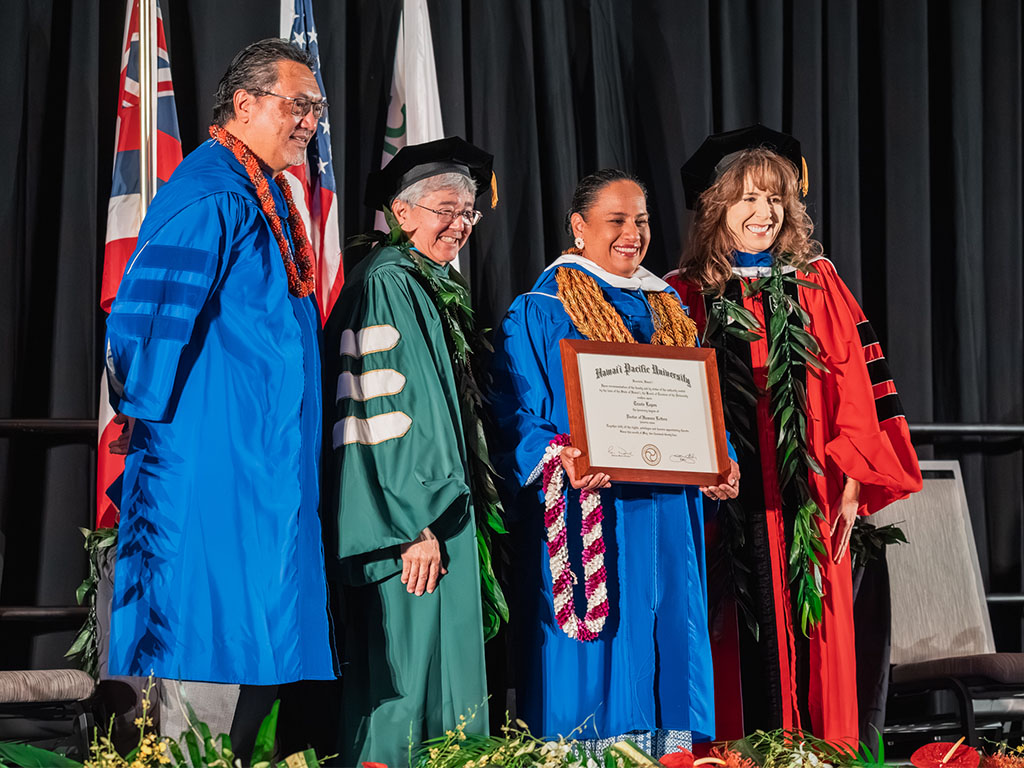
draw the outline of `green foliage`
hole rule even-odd
[[[547,741],[533,736],[525,723],[520,720],[511,721],[507,716],[500,735],[486,736],[466,732],[476,713],[470,713],[469,717],[461,716],[459,724],[444,735],[424,742],[414,754],[411,764],[414,768],[486,768],[490,766],[502,766],[506,768],[625,768],[647,768],[660,766],[655,759],[627,740],[617,743],[597,754],[573,738],[575,731],[567,737]]]
[[[24,768],[83,768],[81,763],[51,751],[25,744],[6,742],[0,742],[0,766],[6,765],[17,766]]]
[[[876,752],[872,753],[871,749],[865,744],[861,742],[856,764],[868,768],[883,768],[885,765],[885,759],[884,740],[882,732],[875,728],[878,742]]]
[[[791,491],[799,501],[789,553],[789,579],[796,587],[797,604],[801,629],[805,635],[822,620],[822,564],[820,559],[826,552],[819,525],[824,518],[810,491],[807,472],[824,473],[807,448],[806,393],[799,373],[809,366],[827,373],[827,368],[818,358],[820,347],[814,336],[805,329],[811,318],[786,289],[787,284],[820,291],[820,286],[783,272],[780,263],[776,260],[769,275],[747,286],[746,296],[765,291],[771,309],[768,333],[768,385],[770,392],[771,410],[777,433],[777,458],[780,492]]]
[[[859,756],[854,750],[844,744],[830,742],[800,731],[781,729],[767,732],[759,730],[741,740],[728,743],[728,748],[736,751],[755,762],[761,768],[835,768],[859,765]]]
[[[745,407],[755,406],[760,393],[751,376],[748,368],[722,337],[727,334],[747,343],[761,339],[764,331],[752,312],[723,296],[715,299],[709,312],[702,343],[714,345],[718,357],[719,373],[724,385],[723,407],[726,424],[734,445],[748,453],[755,453],[757,449],[747,436],[756,434]],[[717,612],[722,604],[718,585],[728,585],[723,592],[731,595],[751,635],[758,640],[760,627],[757,619],[751,585],[751,571],[738,555],[746,545],[746,512],[737,500],[726,500],[720,503],[716,517],[721,534],[719,552],[709,563],[709,588],[712,593],[712,611]],[[734,396],[743,402],[734,404]]]
[[[73,643],[65,655],[81,669],[95,678],[98,674],[99,649],[97,635],[96,596],[102,562],[108,555],[109,551],[117,546],[118,528],[112,527],[93,530],[79,528],[85,539],[84,547],[88,555],[89,574],[75,592],[78,605],[88,605],[89,612]]]
[[[274,739],[276,731],[280,700],[274,702],[271,711],[262,722],[256,737],[251,757],[253,768],[258,768],[264,765],[269,766],[274,749]]]
[[[765,294],[770,310],[767,330],[763,328],[755,315],[740,304],[723,297],[716,299],[709,315],[705,336],[713,338],[727,333],[746,342],[767,338],[768,350],[766,380],[771,412],[777,436],[777,467],[780,492],[799,500],[788,558],[788,575],[796,595],[801,629],[806,636],[821,621],[823,592],[821,558],[826,552],[819,525],[824,518],[810,492],[808,472],[824,473],[807,448],[806,390],[801,375],[805,368],[827,372],[827,368],[819,358],[820,348],[816,338],[806,329],[811,318],[787,290],[787,286],[821,290],[817,284],[783,272],[781,261],[776,260],[769,274],[745,283],[744,296],[749,298]],[[758,395],[755,387],[733,371],[741,366],[729,365],[725,375],[726,386],[732,388],[749,403],[754,403]],[[733,430],[733,437],[744,442],[748,450],[755,449],[742,434],[751,430]]]
[[[907,543],[906,535],[895,523],[877,527],[863,518],[858,517],[851,533],[850,548],[853,567],[864,565],[881,556],[885,547],[894,544]]]
[[[509,617],[507,602],[494,571],[492,536],[505,534],[504,515],[496,484],[497,474],[490,460],[483,423],[483,389],[486,385],[486,375],[476,369],[480,353],[493,351],[482,330],[476,328],[468,286],[457,271],[451,269],[447,277],[428,267],[406,239],[392,244],[407,253],[416,268],[416,274],[433,299],[443,325],[453,367],[469,466],[470,489],[476,518],[478,551],[481,570],[481,594],[485,642],[497,635],[502,622],[507,622]]]
[[[86,762],[81,763],[51,751],[23,744],[0,742],[0,768],[10,765],[26,768],[164,768],[234,768],[238,763],[229,737],[222,733],[215,741],[207,724],[198,719],[190,705],[184,704],[191,727],[177,740],[159,737],[153,729],[153,721],[148,715],[153,682],[151,677],[142,702],[142,716],[134,721],[139,730],[139,738],[134,747],[123,756],[117,752],[112,739],[113,716],[105,735],[95,729]],[[319,768],[321,763],[312,749],[289,756],[285,761],[274,763],[273,758],[279,706],[279,701],[275,701],[270,712],[263,720],[257,736],[249,765],[253,768]]]

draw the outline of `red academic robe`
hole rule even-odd
[[[828,259],[816,259],[812,271],[796,275],[824,289],[798,288],[798,301],[812,319],[808,329],[820,342],[820,358],[829,372],[806,366],[808,449],[825,472],[823,476],[809,472],[810,488],[828,523],[819,524],[826,551],[823,567],[823,622],[806,641],[806,690],[800,690],[796,648],[800,627],[793,613],[786,568],[788,547],[776,465],[776,439],[766,387],[767,341],[763,338],[749,344],[749,365],[760,394],[756,406],[756,437],[752,435],[760,465],[767,533],[764,549],[770,562],[752,570],[753,579],[770,572],[775,631],[771,640],[778,654],[777,680],[773,682],[779,703],[775,727],[808,730],[820,738],[857,744],[858,722],[851,567],[849,555],[838,565],[833,563],[830,527],[847,476],[861,482],[859,515],[868,515],[922,487],[921,475],[904,415],[884,356],[864,313]],[[673,273],[665,279],[678,290],[702,333],[712,299],[702,295],[698,287]],[[716,678],[735,679],[738,654],[736,643],[713,643]],[[739,695],[719,695],[719,728],[728,723],[741,723]],[[743,304],[767,328],[766,301],[760,296],[742,298]],[[806,707],[811,723],[801,722],[800,703]],[[753,278],[738,276],[731,283],[747,284]],[[719,733],[718,738],[736,737],[741,734]],[[733,284],[735,300],[743,293]]]

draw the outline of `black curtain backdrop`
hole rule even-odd
[[[467,263],[482,321],[493,327],[511,302],[568,243],[562,219],[577,178],[602,166],[620,166],[636,173],[649,184],[654,237],[645,265],[659,273],[675,267],[688,225],[677,168],[707,134],[759,121],[800,138],[812,180],[808,204],[826,251],[863,304],[885,347],[911,422],[1024,422],[1022,99],[1022,12],[1020,0],[829,0],[429,0],[445,129],[493,151],[501,201],[476,230]],[[0,201],[0,417],[92,417],[96,414],[103,330],[97,289],[111,173],[124,0],[18,0],[3,4],[0,151],[11,182]],[[86,569],[78,528],[93,521],[94,450],[19,438],[0,440],[0,527],[7,544],[0,604],[68,604]],[[362,206],[363,179],[379,162],[401,0],[314,0],[345,238],[369,228],[373,214]],[[162,0],[184,152],[205,139],[213,91],[233,52],[252,40],[278,34],[276,0]],[[934,454],[962,456],[983,574],[989,591],[1018,593],[1022,586],[1022,451],[1018,441],[947,445]],[[4,667],[60,663],[68,633],[31,640],[7,627],[0,636]],[[1019,608],[994,616],[1000,650],[1021,649]]]

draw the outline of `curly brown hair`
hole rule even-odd
[[[697,210],[680,263],[680,276],[701,285],[705,293],[721,297],[733,271],[735,242],[726,225],[726,215],[729,208],[742,198],[747,177],[759,188],[782,196],[784,212],[783,221],[778,235],[770,250],[776,259],[803,269],[812,260],[822,254],[822,245],[811,238],[814,226],[800,197],[800,182],[795,168],[789,160],[766,148],[758,147],[743,150],[712,186],[703,192],[698,201]]]

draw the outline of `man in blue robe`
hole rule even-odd
[[[274,177],[304,159],[324,105],[307,54],[280,39],[250,44],[234,58],[219,87],[210,139],[185,158],[152,202],[107,322],[106,356],[112,403],[126,429],[110,449],[127,453],[111,626],[110,673],[242,686],[242,696],[213,697],[204,712],[201,696],[185,695],[216,733],[231,726],[237,700],[232,736],[250,737],[249,730],[268,710],[277,685],[299,680],[335,678],[318,508],[321,432],[319,317],[312,290],[311,254],[301,220]]]

